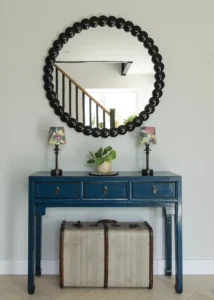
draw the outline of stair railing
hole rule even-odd
[[[90,125],[92,127],[93,120],[92,119],[92,102],[95,103],[96,107],[96,126],[99,127],[99,110],[101,110],[103,115],[102,121],[103,121],[102,127],[105,128],[106,126],[106,115],[110,117],[110,127],[115,127],[115,109],[112,109],[108,110],[101,104],[81,86],[63,70],[57,65],[55,63],[55,91],[57,95],[59,101],[61,100],[62,106],[64,109],[65,107],[65,77],[68,81],[68,89],[69,89],[68,93],[69,103],[69,113],[72,118],[74,114],[72,111],[72,89],[74,85],[75,91],[75,116],[78,123],[80,121],[79,110],[80,99],[79,98],[79,89],[82,93],[82,121],[85,126],[86,124],[86,117],[85,100],[86,95],[89,99],[89,123],[91,123],[86,125]],[[60,99],[58,94],[59,92],[59,73],[61,74],[62,78],[62,99]]]

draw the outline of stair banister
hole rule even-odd
[[[56,69],[59,71],[70,81],[79,89],[90,99],[98,106],[110,116],[110,111],[108,110],[103,106],[91,95],[81,86],[66,73],[57,65],[55,64]]]

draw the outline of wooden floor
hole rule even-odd
[[[59,289],[59,280],[58,276],[43,276],[36,279],[36,291],[34,295],[27,295],[27,276],[0,276],[0,300],[24,300],[28,299],[47,300],[144,300],[148,299],[153,300],[169,300],[180,299],[205,300],[214,299],[214,275],[184,276],[184,291],[182,295],[176,295],[174,291],[174,277],[170,278],[162,276],[154,276],[154,287],[152,290],[137,288],[139,289],[106,289],[70,288]]]

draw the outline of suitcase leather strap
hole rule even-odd
[[[119,223],[115,220],[111,219],[103,219],[101,220],[100,220],[96,223],[97,225],[103,223],[101,224],[109,223],[115,224]]]
[[[118,222],[116,220],[108,219],[102,219],[97,222],[96,225],[101,224],[103,224],[104,230],[104,288],[107,288],[108,286],[108,271],[109,253],[109,246],[108,229],[108,225],[106,224],[110,224],[117,225]]]
[[[104,230],[104,288],[107,288],[108,286],[108,271],[109,253],[109,246],[108,229],[108,225],[106,224],[113,224],[113,226],[117,226],[118,224],[119,223],[115,220],[109,219],[102,219],[97,222],[96,225],[101,224],[103,224]]]

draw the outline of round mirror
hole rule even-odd
[[[69,127],[74,128],[79,132],[96,137],[100,136],[104,137],[115,136],[131,131],[149,118],[149,114],[153,113],[159,102],[164,84],[164,67],[159,50],[147,33],[131,22],[119,18],[102,16],[83,20],[66,29],[53,44],[49,51],[44,69],[44,77],[46,94],[55,112]]]

